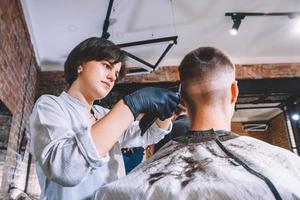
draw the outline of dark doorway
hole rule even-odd
[[[11,124],[12,119],[12,115],[8,108],[6,107],[2,101],[0,101],[0,189],[2,184],[3,170],[3,169],[6,157],[8,145],[9,135]]]

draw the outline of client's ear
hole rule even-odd
[[[234,105],[237,101],[238,96],[239,92],[238,85],[237,86],[237,81],[234,81],[231,85],[231,103],[234,103]]]

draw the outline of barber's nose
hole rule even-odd
[[[114,82],[116,79],[115,70],[110,70],[107,76],[108,79],[112,82]]]

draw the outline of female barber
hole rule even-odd
[[[110,92],[116,81],[125,75],[125,55],[116,45],[106,39],[93,37],[83,41],[71,51],[64,65],[64,76],[69,85],[69,89],[58,96],[44,95],[37,100],[30,118],[30,138],[31,142],[30,151],[36,160],[36,168],[41,188],[41,199],[89,199],[97,189],[104,184],[117,179],[125,175],[124,165],[120,149],[124,147],[146,146],[158,142],[171,130],[170,118],[178,102],[178,98],[176,94],[162,88],[144,88],[126,96],[121,100],[110,110],[92,104],[95,100],[104,98]],[[138,122],[134,121],[140,113],[155,113],[159,119],[152,125],[144,135],[140,136]]]

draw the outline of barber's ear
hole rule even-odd
[[[236,80],[233,84],[232,82],[231,89],[231,103],[236,103],[237,101],[238,96],[239,92],[238,85],[237,86],[237,82]]]

